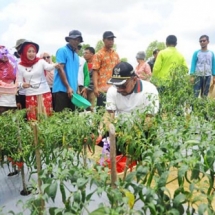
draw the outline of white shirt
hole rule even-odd
[[[78,86],[84,86],[84,66],[85,62],[86,62],[84,58],[79,56],[79,64],[78,79]]]
[[[115,115],[116,117],[120,115],[122,115],[124,119],[125,118],[130,117],[132,113],[134,113],[138,111],[141,113],[146,112],[147,114],[151,114],[153,115],[157,113],[159,109],[159,101],[158,92],[155,86],[151,83],[147,81],[141,80],[142,90],[139,92],[134,92],[126,96],[124,96],[117,92],[117,88],[115,86],[111,86],[108,90],[107,93],[106,106],[106,110],[108,110],[115,111]]]
[[[50,88],[48,84],[45,75],[45,71],[43,70],[50,71],[54,69],[54,65],[52,64],[47,63],[44,59],[41,59],[31,67],[26,67],[19,64],[18,67],[17,81],[19,86],[23,83],[23,81],[24,79],[26,83],[29,83],[34,86],[38,86],[39,84],[39,88],[35,89],[36,88],[25,88],[25,94],[26,96],[31,95],[38,95],[50,92]]]
[[[5,107],[14,107],[18,106],[16,104],[16,96],[14,95],[0,94],[0,106]],[[12,80],[11,84],[13,83],[14,85],[14,83]]]

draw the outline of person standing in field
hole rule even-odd
[[[105,106],[106,98],[106,93],[108,89],[110,86],[107,82],[110,78],[112,75],[112,71],[115,65],[119,63],[120,61],[119,56],[115,51],[113,48],[115,35],[111,31],[108,31],[104,32],[103,37],[104,47],[96,53],[93,59],[93,77],[94,89],[94,93],[97,98],[97,106]]]
[[[211,76],[213,76],[213,83],[215,83],[215,59],[214,52],[208,50],[209,38],[207,35],[201,35],[199,39],[199,44],[200,42],[201,49],[194,52],[191,63],[190,73],[191,77],[191,82],[194,83],[194,93],[195,97],[198,97],[201,90],[201,96],[206,97],[208,96],[211,80]]]
[[[14,84],[16,79],[17,65],[15,57],[11,54],[10,54],[8,50],[5,46],[1,45],[0,46],[0,86],[3,87],[6,85],[9,86]],[[13,94],[0,94],[0,115],[5,112],[9,110],[14,110],[17,108],[15,92],[13,96]]]
[[[135,72],[136,74],[140,79],[149,81],[151,77],[151,69],[149,65],[145,60],[146,56],[144,51],[141,51],[137,53],[136,57],[138,64],[135,69]]]
[[[95,104],[95,97],[93,89],[94,89],[93,84],[93,79],[92,77],[93,73],[92,66],[93,58],[95,53],[95,49],[92,47],[87,47],[86,49],[85,47],[84,53],[83,55],[86,61],[87,61],[89,74],[90,76],[90,83],[88,87],[87,94],[87,100],[90,101],[91,105],[90,110],[93,111]]]
[[[160,50],[159,49],[155,49],[153,52],[153,57],[150,58],[147,62],[149,65],[151,69],[151,72],[153,72],[153,68],[158,54]]]
[[[88,87],[90,83],[90,77],[88,69],[88,66],[86,61],[83,57],[79,56],[79,64],[78,81],[78,90],[81,95],[86,98],[87,98]],[[81,49],[82,46],[80,45],[79,44],[77,49],[76,50],[77,55]]]
[[[45,73],[46,79],[50,88],[52,95],[52,101],[53,109],[55,108],[53,96],[52,89],[53,85],[54,73],[54,68],[53,70],[46,72],[48,71],[44,71]],[[47,63],[52,64],[53,64],[52,60],[52,56],[47,52],[43,52],[42,54],[41,52],[40,58],[45,60]]]
[[[18,91],[17,96],[16,94],[16,98],[17,108],[20,109],[24,109],[26,108],[25,99],[26,99],[25,96],[25,89],[21,88]],[[17,63],[21,62],[20,61],[20,56],[18,52],[20,49],[22,44],[26,41],[28,40],[24,39],[18,39],[16,42],[16,44],[14,48],[16,49],[16,53],[15,51],[14,56],[16,56],[17,60]]]
[[[53,70],[56,67],[61,67],[57,64],[48,64],[45,60],[40,58],[36,56],[39,50],[39,45],[33,42],[29,41],[25,41],[21,46],[18,52],[20,55],[21,60],[18,66],[18,70],[17,77],[18,86],[25,89],[26,98],[27,120],[38,120],[40,115],[42,114],[49,117],[52,113],[52,97],[49,86],[46,79],[45,75],[44,70],[49,71]]]
[[[76,52],[76,48],[77,49],[79,44],[83,42],[83,40],[81,32],[77,30],[73,30],[69,32],[69,36],[66,36],[65,39],[67,43],[66,45],[58,49],[56,55],[56,61],[61,65],[60,69],[55,70],[53,86],[53,93],[54,97],[55,107],[54,111],[56,112],[60,112],[67,108],[73,111],[75,110],[75,106],[71,101],[71,100],[73,93],[77,93],[78,89],[78,81],[79,61],[79,57]]]
[[[188,71],[188,67],[185,59],[183,55],[176,49],[177,41],[177,37],[174,35],[169,35],[166,39],[166,44],[167,48],[163,50],[160,51],[156,59],[153,70],[152,76],[154,81],[155,81],[158,88],[159,92],[163,92],[168,84],[171,80],[171,71],[179,67],[183,67],[184,69]]]

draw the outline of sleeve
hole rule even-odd
[[[194,53],[192,57],[191,64],[190,72],[190,75],[193,75],[195,73],[197,60],[197,55],[198,51],[194,52]]]
[[[22,66],[18,65],[18,68],[16,76],[16,81],[18,85],[19,88],[21,88],[21,86],[23,83],[23,78],[24,78],[22,74],[21,67]]]
[[[83,69],[84,75],[84,86],[87,86],[85,87],[89,86],[90,82],[90,75],[89,74],[87,62],[85,62],[84,65]]]
[[[95,70],[99,70],[101,66],[101,60],[102,62],[101,58],[102,59],[99,53],[98,53],[94,55],[93,59],[93,63],[91,64],[93,64],[92,69]]]
[[[214,52],[212,52],[212,76],[215,76],[215,59]]]
[[[66,55],[67,57],[65,48],[61,48],[57,50],[56,55],[56,62],[63,64],[66,64]]]
[[[54,64],[50,64],[45,61],[46,60],[41,59],[43,66],[44,70],[49,71],[51,71],[55,69]]]
[[[106,110],[108,110],[115,111],[116,109],[116,90],[114,86],[112,86],[108,89],[106,97]]]
[[[145,96],[145,101],[146,101],[145,105],[146,109],[146,113],[153,115],[157,114],[159,110],[159,97],[158,92],[155,86],[154,85],[149,88],[151,88],[150,92],[146,93]]]
[[[147,63],[145,63],[145,70],[144,68],[145,73],[151,76],[151,69],[149,64]]]
[[[151,74],[155,77],[158,75],[162,67],[162,51],[160,51],[157,57],[153,68],[153,73]]]

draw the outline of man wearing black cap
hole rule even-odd
[[[61,111],[65,108],[68,108],[72,110],[75,110],[75,106],[71,103],[71,99],[73,92],[77,93],[78,83],[79,58],[75,50],[76,50],[78,46],[83,40],[81,32],[77,30],[73,30],[69,32],[69,36],[65,37],[66,42],[68,42],[65,46],[57,50],[56,57],[56,61],[63,66],[59,69],[55,71],[54,79],[53,84],[53,93],[55,104],[55,109],[53,109],[57,112]]]
[[[121,62],[114,67],[112,76],[108,83],[113,85],[107,90],[106,110],[110,113],[114,113],[115,116],[119,116],[121,114],[125,115],[125,114],[129,116],[131,113],[136,111],[143,112],[147,111],[147,115],[152,116],[158,112],[159,106],[158,92],[155,86],[151,83],[147,81],[141,80],[136,76],[132,66],[128,63],[124,62]]]
[[[104,117],[104,122],[101,122],[99,129],[99,136],[96,141],[100,146],[104,146],[102,140],[105,136],[104,131],[104,124],[108,129],[111,119],[116,118],[121,122],[126,122],[126,124],[136,121],[140,113],[146,114],[145,123],[142,128],[146,129],[145,131],[146,135],[148,135],[148,129],[151,123],[151,117],[158,113],[159,107],[159,100],[157,88],[150,82],[143,80],[139,79],[136,75],[134,69],[129,63],[125,62],[121,62],[113,68],[112,76],[109,80],[108,83],[113,85],[107,90],[106,109],[107,111]]]
[[[110,86],[107,82],[110,78],[112,74],[112,71],[115,65],[120,62],[120,60],[118,54],[111,48],[113,48],[115,35],[110,31],[106,31],[105,33],[104,31],[103,37],[104,47],[95,54],[93,60],[93,77],[94,89],[94,93],[97,98],[97,106],[103,106],[105,105],[106,97],[105,95],[107,91]]]

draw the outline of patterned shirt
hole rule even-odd
[[[93,70],[97,70],[98,72],[97,86],[99,91],[103,92],[107,92],[107,91],[110,86],[107,82],[111,77],[112,75],[112,71],[116,64],[118,64],[120,61],[118,54],[113,50],[107,50],[104,46],[102,49],[97,52],[94,56],[93,61]]]

